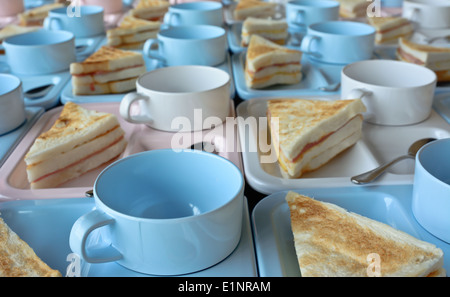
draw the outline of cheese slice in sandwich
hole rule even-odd
[[[450,48],[446,47],[440,47],[416,43],[404,38],[399,38],[399,45],[396,52],[397,58],[402,61],[408,62],[424,66],[432,70],[436,73],[438,82],[446,82],[450,81]]]
[[[362,126],[363,118],[362,114],[366,109],[364,105],[360,99],[350,100],[339,100],[327,101],[303,99],[273,99],[268,101],[267,114],[272,143],[278,158],[282,176],[286,178],[300,178],[304,173],[318,169],[342,152],[356,143],[362,137]]]
[[[284,20],[262,19],[253,17],[249,17],[242,23],[241,36],[241,46],[247,47],[250,41],[251,36],[255,34],[265,38],[271,41],[280,45],[284,45],[288,36],[288,27],[287,22],[283,19]]]
[[[395,229],[388,225],[348,211],[332,203],[324,202],[290,191],[285,197],[290,210],[291,228],[294,238],[295,249],[302,277],[336,276],[349,277],[381,276],[386,277],[412,277],[445,276],[445,270],[443,266],[443,251],[432,244],[418,239],[402,231]],[[378,272],[375,265],[378,265]]]
[[[163,0],[141,0],[137,3],[136,7],[130,10],[130,14],[135,17],[147,20],[154,21],[163,21],[164,17],[168,10],[170,5],[169,1]]]
[[[376,31],[375,38],[375,44],[398,43],[398,39],[401,37],[408,38],[412,35],[413,31],[413,27],[411,23],[408,19],[400,17],[369,17],[368,20],[369,24],[374,27]]]
[[[19,14],[19,24],[22,26],[42,26],[45,19],[48,15],[49,11],[54,10],[52,9],[60,8],[64,7],[64,4],[60,3],[49,3],[51,4],[47,4],[31,9]],[[11,0],[14,1],[16,0]]]
[[[137,18],[130,15],[124,17],[118,27],[111,29],[107,30],[107,45],[112,47],[131,50],[131,49],[140,50],[144,47],[143,46],[147,39],[156,38],[158,33],[160,29],[161,23],[158,21],[149,21],[142,19]]]
[[[258,0],[240,0],[237,4],[233,12],[233,15],[236,20],[240,20],[242,21],[249,17],[264,18],[270,18],[275,16],[276,12],[277,5],[275,2],[271,2]]]
[[[343,18],[356,18],[365,17],[367,14],[367,10],[368,6],[372,3],[372,1],[360,0],[335,0],[340,3],[339,10],[339,15]]]
[[[116,116],[112,114],[87,109],[69,101],[63,108],[59,117],[51,128],[39,136],[31,146],[24,159],[27,166],[26,168],[28,180],[32,189],[49,188],[56,187],[67,181],[71,180],[116,158],[124,151],[127,143],[124,137],[124,132],[121,127]]]
[[[93,95],[98,94],[121,93],[127,92],[136,88],[136,79],[142,74],[146,72],[145,62],[141,53],[137,52],[118,49],[112,47],[104,46],[82,62],[72,63],[70,66],[70,72],[72,76],[72,81],[73,93],[76,95]]]
[[[60,277],[61,273],[57,270],[51,268],[37,256],[33,249],[24,241],[6,224],[2,218],[0,218],[0,277]]]
[[[250,88],[263,88],[274,85],[281,84],[295,84],[300,82],[302,77],[301,68],[301,64],[302,52],[298,50],[288,48],[277,44],[258,35],[252,35],[247,49],[244,69],[246,85]]]

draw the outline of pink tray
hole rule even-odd
[[[108,164],[106,164],[56,188],[40,189],[30,189],[26,173],[26,165],[23,159],[29,148],[37,137],[52,126],[60,114],[62,106],[46,111],[19,143],[0,169],[0,200],[18,200],[60,198],[77,198],[84,197],[86,191],[92,189],[97,176]],[[165,132],[153,129],[141,124],[132,124],[125,121],[119,114],[119,102],[109,102],[107,103],[88,103],[80,105],[86,108],[111,113],[116,115],[124,131],[128,144],[126,149],[119,159],[139,152],[150,150],[169,148],[188,148],[194,143],[202,141],[209,141],[213,142],[219,155],[231,161],[243,171],[240,149],[238,141],[236,124],[230,131],[229,125],[220,125],[213,129],[196,132],[178,133]],[[234,117],[234,106],[232,106],[230,117]]]

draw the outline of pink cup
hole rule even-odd
[[[0,0],[0,17],[6,17],[15,16],[20,13],[24,11],[24,4],[23,0]]]

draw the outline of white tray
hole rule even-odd
[[[442,249],[444,253],[444,267],[449,274],[450,268],[450,245],[438,239],[429,233],[418,224],[412,214],[411,205],[412,185],[394,185],[390,186],[362,187],[356,186],[348,187],[326,188],[299,189],[295,191],[319,200],[334,203],[348,210],[384,223],[409,234],[417,238],[431,243]],[[289,207],[285,201],[286,191],[275,193],[261,200],[255,207],[252,213],[252,223],[256,253],[258,263],[259,275],[265,277],[301,276],[295,250],[291,228]]]
[[[43,132],[48,130],[57,119],[63,107],[58,107],[46,112],[35,124],[18,144],[16,148],[0,169],[0,200],[18,199],[23,200],[57,198],[70,198],[83,197],[86,191],[92,189],[97,176],[106,166],[106,164],[56,188],[31,190],[26,176],[26,165],[23,158],[36,138]],[[231,161],[243,171],[242,163],[237,141],[237,126],[232,130],[226,130],[227,125],[218,126],[211,130],[200,131],[191,133],[180,134],[155,130],[142,124],[132,124],[125,121],[119,114],[119,103],[115,102],[93,103],[80,104],[86,108],[111,113],[116,115],[122,128],[125,132],[125,139],[129,143],[119,159],[139,152],[156,149],[171,148],[188,148],[194,143],[202,141],[213,141],[219,155]],[[234,116],[234,107],[231,106],[230,118]],[[172,141],[175,134],[177,136],[176,141]],[[190,138],[190,143],[182,143],[188,141]],[[233,105],[232,99],[229,104]]]
[[[242,102],[237,108],[237,118],[247,119],[254,118],[255,125],[250,125],[251,120],[243,121],[238,121],[240,140],[245,173],[247,181],[254,189],[262,193],[267,194],[289,189],[344,186],[352,185],[349,177],[365,172],[406,153],[411,143],[418,139],[427,137],[444,138],[450,137],[450,125],[438,114],[433,110],[430,117],[426,120],[418,124],[406,126],[385,126],[363,123],[363,138],[352,147],[339,155],[328,163],[317,170],[306,174],[302,177],[297,179],[286,179],[281,176],[280,169],[278,162],[265,163],[264,157],[274,160],[275,154],[272,148],[266,145],[269,141],[258,137],[259,132],[270,140],[266,116],[267,102],[268,98],[259,98]],[[389,171],[373,183],[376,184],[388,184],[411,183],[413,179],[414,165],[414,160],[406,160],[391,167]],[[306,97],[312,99],[333,100],[339,97]],[[265,119],[260,125],[258,119]],[[262,142],[263,146],[257,143]]]

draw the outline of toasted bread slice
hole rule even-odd
[[[280,45],[284,45],[288,36],[288,26],[286,20],[261,19],[252,17],[248,17],[243,23],[241,33],[241,46],[247,47],[250,41],[251,36],[255,34],[265,38],[271,41]]]
[[[42,26],[45,18],[48,16],[49,11],[53,10],[54,9],[64,7],[64,4],[60,3],[49,3],[51,4],[47,4],[31,9],[19,14],[19,21],[21,26]]]
[[[169,1],[161,0],[140,0],[134,9],[130,9],[130,14],[135,17],[152,21],[163,21],[164,16],[168,9],[170,5]]]
[[[420,240],[406,233],[393,228],[388,225],[348,211],[334,204],[316,200],[291,191],[285,196],[290,210],[291,228],[293,233],[295,248],[302,276],[373,276],[374,272],[386,277],[399,276],[424,277],[435,273],[442,276],[443,252],[433,244]],[[379,262],[372,262],[377,256]],[[375,265],[379,267],[377,272]]]
[[[60,277],[61,273],[57,270],[51,268],[39,258],[31,247],[24,241],[6,224],[2,218],[0,218],[0,277]]]
[[[157,34],[160,29],[161,23],[157,21],[149,21],[141,19],[128,15],[121,22],[117,28],[111,29],[107,31],[107,41],[108,45],[114,47],[124,49],[142,49],[143,45],[147,39],[156,38]]]
[[[233,12],[233,15],[236,20],[244,20],[248,17],[265,18],[274,17],[276,13],[277,4],[273,2],[264,1],[256,0],[240,0],[237,4]]]
[[[412,35],[413,31],[413,27],[411,23],[408,19],[400,17],[368,17],[368,21],[370,25],[374,27],[376,31],[375,38],[376,44],[397,43],[400,37],[408,38]]]
[[[367,14],[367,10],[368,6],[372,3],[370,1],[362,0],[337,0],[340,4],[339,11],[339,15],[343,18],[354,18],[365,17]]]

